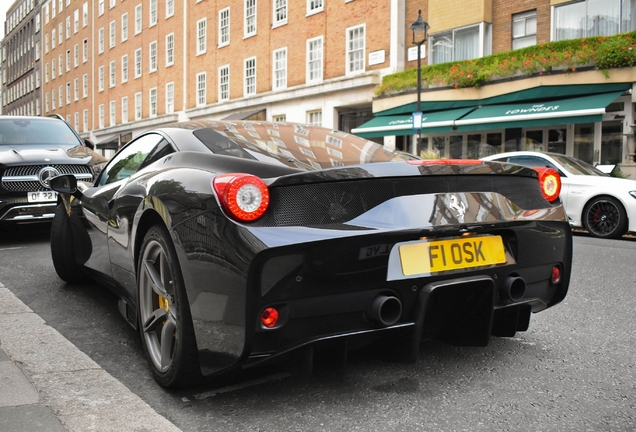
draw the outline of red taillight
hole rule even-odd
[[[551,280],[552,284],[556,284],[560,282],[561,280],[561,270],[559,266],[554,266],[552,270]]]
[[[421,160],[407,160],[406,163],[413,165],[479,165],[484,163],[480,160],[470,159],[423,159]]]
[[[545,199],[550,202],[554,202],[559,196],[561,188],[561,179],[558,173],[554,169],[548,168],[534,168],[539,174],[539,181],[541,192]]]
[[[254,221],[264,214],[269,204],[270,197],[267,185],[259,178],[255,176],[247,174],[223,174],[214,178],[213,183],[213,187],[216,192],[223,207],[234,217],[242,221]]]
[[[264,327],[271,328],[275,327],[278,322],[279,316],[279,312],[274,308],[269,307],[262,311],[260,318],[261,322]]]

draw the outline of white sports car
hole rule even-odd
[[[560,196],[566,210],[571,226],[584,228],[593,236],[605,238],[618,238],[627,232],[636,232],[636,181],[609,176],[585,162],[575,158],[555,153],[544,153],[533,151],[518,151],[498,154],[482,158],[483,160],[513,163],[533,168],[548,167],[556,170],[561,175],[562,185]]]

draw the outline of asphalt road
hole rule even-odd
[[[457,348],[434,342],[424,343],[416,364],[385,363],[369,351],[353,354],[344,373],[320,368],[311,376],[291,375],[275,370],[261,370],[220,386],[211,384],[190,391],[168,392],[156,385],[148,371],[138,336],[119,315],[116,298],[98,285],[69,286],[57,279],[50,257],[47,226],[28,226],[0,233],[0,281],[49,324],[150,405],[184,431],[242,430],[259,431],[299,430],[304,431],[340,430],[387,431],[424,430],[604,431],[636,429],[636,313],[636,239],[601,240],[582,235],[575,236],[573,277],[568,296],[562,304],[534,316],[529,330],[512,338],[493,338],[487,348]]]

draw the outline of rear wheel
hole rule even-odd
[[[138,266],[139,308],[140,331],[143,345],[151,370],[157,382],[163,386],[173,388],[191,385],[201,376],[191,315],[175,250],[167,230],[162,225],[155,225],[147,233],[142,244]]]
[[[59,204],[56,209],[54,217],[52,221],[51,229],[50,244],[53,264],[57,274],[63,280],[69,283],[75,283],[82,282],[87,280],[83,266],[77,262],[75,247],[70,217],[67,213],[63,204]]]
[[[605,196],[595,198],[589,202],[584,211],[583,218],[584,226],[593,236],[603,238],[618,238],[626,233],[628,223],[626,211],[620,202],[612,197]]]

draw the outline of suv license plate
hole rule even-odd
[[[39,191],[35,192],[28,192],[27,195],[28,202],[52,202],[57,201],[57,196],[58,196],[57,192],[53,191]]]

